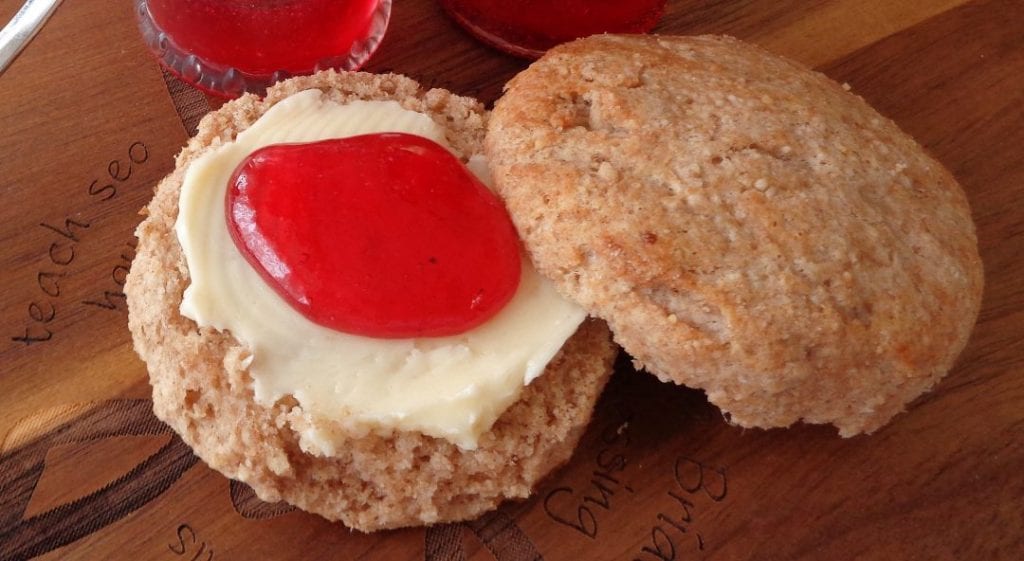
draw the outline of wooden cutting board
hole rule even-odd
[[[262,503],[246,488],[208,469],[151,414],[144,367],[132,351],[121,289],[133,252],[133,229],[156,181],[165,174],[209,101],[162,73],[137,38],[129,2],[67,2],[0,81],[0,311],[0,559],[206,561],[217,559],[434,560],[833,560],[860,559],[1024,560],[1024,154],[1024,4],[1018,0],[889,0],[670,1],[661,33],[729,33],[802,61],[845,83],[912,134],[960,179],[971,201],[986,269],[985,303],[970,343],[948,378],[875,435],[841,440],[830,427],[797,426],[788,430],[744,430],[728,425],[700,392],[660,384],[621,361],[590,428],[570,464],[546,481],[531,500],[508,505],[473,522],[364,535],[279,504]],[[398,0],[385,43],[367,69],[402,72],[422,82],[493,102],[505,81],[526,64],[479,45],[454,27],[430,0]],[[0,20],[11,17],[21,0],[0,0]]]

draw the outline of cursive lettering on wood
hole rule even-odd
[[[45,220],[38,225],[53,235],[45,251],[46,261],[36,272],[35,280],[39,298],[26,304],[27,316],[23,330],[10,336],[11,341],[28,346],[49,341],[53,338],[55,331],[53,321],[61,315],[64,292],[62,283],[71,275],[71,266],[79,256],[79,246],[90,228],[94,226],[99,217],[88,218],[77,216],[65,216],[59,221]],[[91,181],[86,190],[88,197],[96,203],[103,203],[118,197],[118,187],[131,178],[138,166],[146,163],[149,159],[149,150],[143,141],[134,141],[127,148],[122,158],[110,160],[107,164],[105,176]],[[105,289],[96,296],[82,300],[80,304],[110,310],[124,310],[124,297],[122,290],[134,251],[134,243],[129,243],[126,250],[122,250],[109,275],[115,286],[111,289]]]

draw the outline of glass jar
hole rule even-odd
[[[184,80],[209,93],[233,98],[245,92],[259,92],[280,79],[328,68],[354,70],[366,62],[381,41],[390,18],[391,0],[135,0],[138,22],[145,42],[164,66]]]

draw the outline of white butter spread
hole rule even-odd
[[[176,231],[192,278],[181,305],[181,313],[202,325],[228,331],[253,352],[249,366],[257,402],[269,406],[285,396],[294,396],[308,421],[300,433],[300,445],[311,454],[333,456],[340,442],[337,427],[348,433],[413,431],[448,440],[465,449],[475,449],[479,438],[542,371],[584,319],[585,311],[559,296],[524,258],[521,283],[513,299],[493,319],[463,334],[439,338],[379,339],[342,333],[313,323],[287,304],[248,263],[230,238],[225,219],[225,194],[233,171],[251,152],[270,144],[306,142],[380,132],[402,132],[419,135],[445,145],[443,130],[426,115],[404,109],[397,102],[358,101],[343,105],[327,100],[319,90],[307,90],[276,104],[235,140],[208,152],[188,167],[181,193]],[[490,178],[483,157],[473,159],[467,167],[487,184]]]

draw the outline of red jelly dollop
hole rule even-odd
[[[494,316],[513,296],[519,284],[521,263],[518,236],[501,201],[446,149],[427,139],[409,134],[385,133],[299,144],[273,145],[253,152],[236,170],[227,191],[226,209],[228,228],[237,247],[255,269],[292,306],[315,323],[344,332],[380,338],[399,338],[452,335],[467,331]]]

